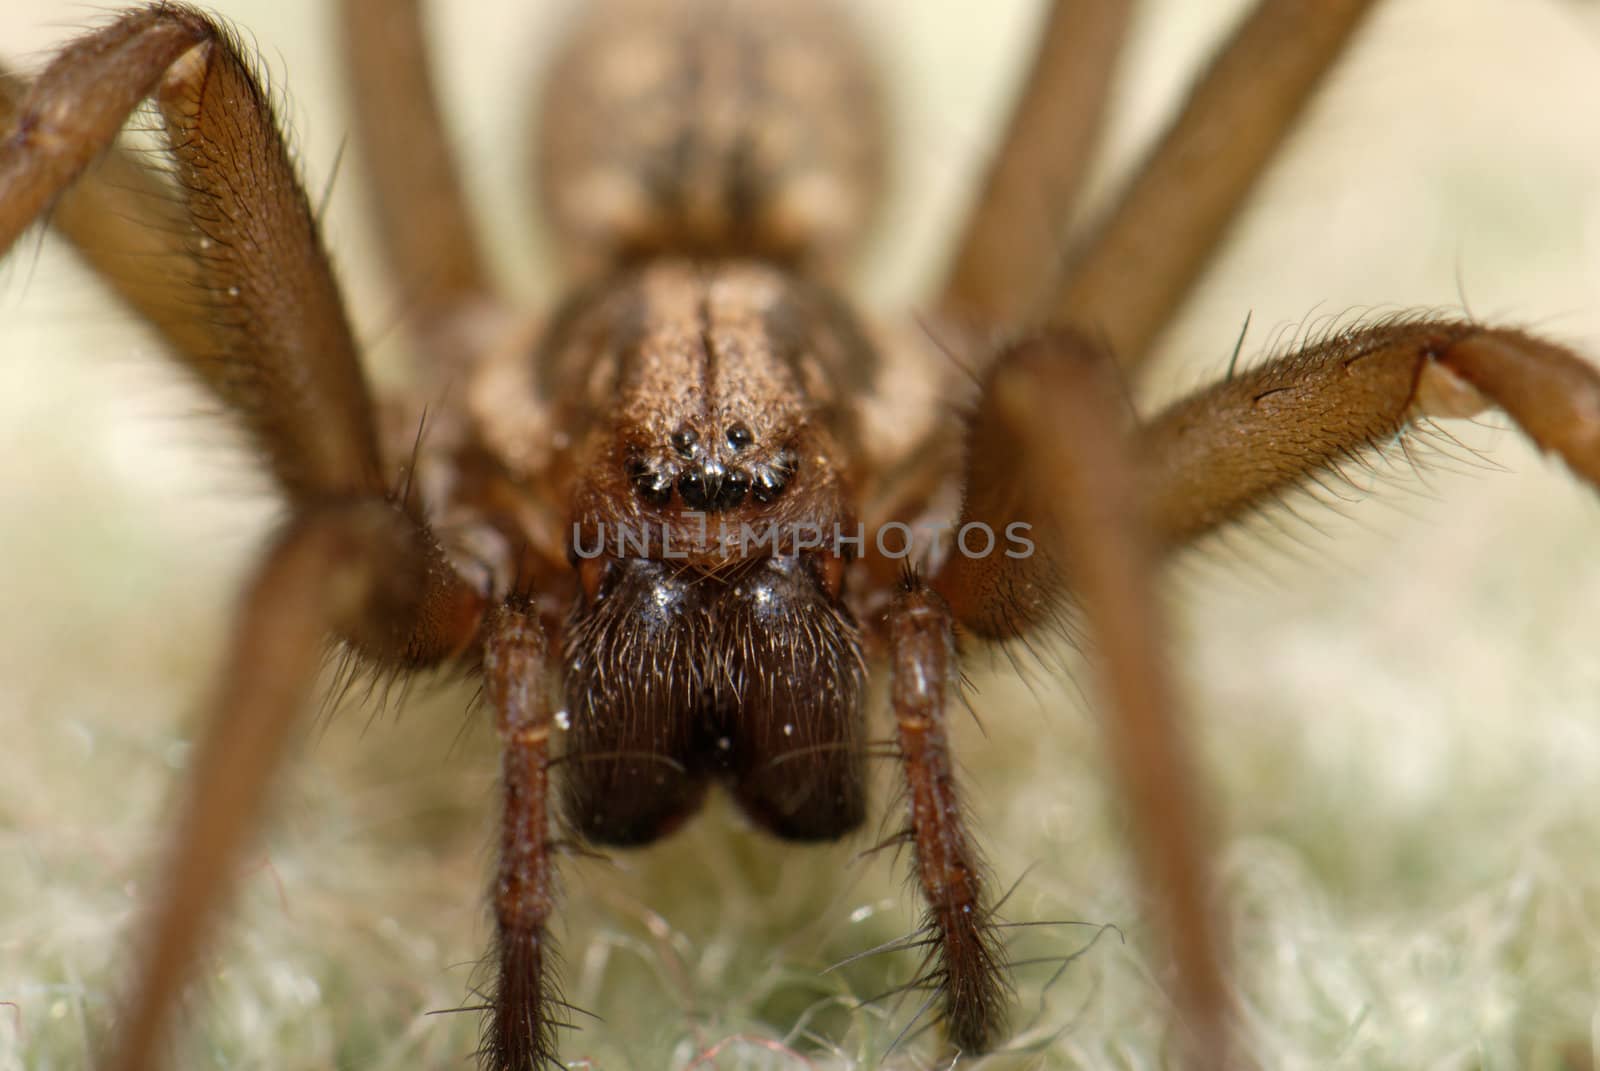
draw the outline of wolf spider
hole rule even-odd
[[[1059,355],[1080,346],[1068,336],[1044,333],[1035,336],[1029,335],[1021,346],[1004,349],[1005,356],[986,371],[988,384],[1005,383],[1008,375],[1020,376],[1026,383],[1036,376],[1053,383],[1056,376],[1085,377],[1081,382],[1086,398],[1109,397],[1105,407],[1087,407],[1081,416],[1086,427],[1092,429],[1099,425],[1101,433],[1088,435],[1072,449],[1059,454],[1051,450],[1037,423],[1018,414],[1026,414],[1030,407],[1030,397],[1011,395],[1005,387],[991,388],[982,400],[977,403],[977,414],[972,423],[971,440],[974,444],[975,464],[981,467],[983,458],[1002,454],[1006,457],[1019,456],[1030,458],[1039,457],[1049,459],[1040,478],[1033,480],[1032,485],[1063,489],[1061,495],[1064,502],[1031,500],[1025,493],[1018,503],[1005,503],[1006,509],[1015,508],[1017,516],[1030,517],[1047,537],[1046,546],[1056,548],[1057,557],[1075,562],[1101,562],[1092,568],[1081,564],[1073,565],[1074,588],[1084,599],[1092,635],[1096,625],[1106,630],[1099,645],[1106,664],[1110,671],[1108,679],[1112,682],[1111,693],[1130,690],[1141,684],[1159,686],[1162,679],[1159,661],[1150,650],[1157,632],[1152,621],[1154,614],[1149,605],[1146,590],[1148,567],[1137,558],[1130,561],[1118,561],[1116,554],[1103,561],[1098,556],[1109,548],[1123,545],[1120,539],[1130,539],[1140,528],[1131,518],[1115,509],[1102,513],[1097,510],[1079,510],[1076,505],[1085,502],[1109,502],[1117,505],[1120,496],[1115,493],[1117,485],[1097,489],[1077,482],[1092,480],[1096,474],[1115,470],[1115,466],[1150,464],[1137,449],[1125,450],[1117,447],[1122,430],[1113,422],[1104,422],[1102,409],[1116,410],[1115,395],[1099,395],[1093,392],[1112,389],[1096,378],[1096,369],[1103,367],[1103,358],[1087,355],[1080,361],[1065,360]],[[1198,899],[1169,893],[1165,884],[1156,881],[1158,915],[1179,916],[1185,920],[1172,928],[1186,939],[1178,941],[1178,963],[1188,963],[1188,970],[1181,970],[1179,976],[1182,980],[1177,986],[1179,1007],[1187,1010],[1189,1031],[1186,1036],[1190,1039],[1196,1060],[1202,1062],[1219,1059],[1222,1042],[1219,1035],[1225,1018],[1219,1009],[1222,1003],[1219,994],[1220,979],[1217,971],[1204,965],[1213,943],[1204,938],[1210,916]],[[312,524],[312,534],[305,539],[312,548],[322,547],[324,553],[295,550],[298,545],[291,536],[279,544],[279,549],[270,560],[275,563],[273,567],[294,576],[298,568],[334,568],[342,559],[335,553],[346,539],[353,539],[365,550],[384,546],[386,553],[400,552],[395,556],[403,560],[408,552],[406,537],[391,545],[385,540],[396,535],[391,532],[387,537],[384,532],[394,523],[388,514],[372,509],[359,509],[348,516],[356,518],[351,523],[341,520],[338,510],[329,515],[335,517],[323,535],[320,526]],[[981,633],[997,633],[1004,637],[1015,631],[1029,632],[1031,614],[1037,613],[1040,619],[1036,627],[1045,629],[1054,628],[1056,606],[1038,607],[1024,596],[1014,596],[1002,605],[1012,618],[998,623],[985,610],[993,604],[985,598],[972,605],[971,584],[965,587],[956,581],[945,579],[946,593],[955,598],[958,614],[964,605],[961,601],[963,590],[969,591],[965,614],[960,615],[967,626]],[[1151,830],[1171,830],[1172,824],[1187,813],[1192,812],[1192,807],[1176,807],[1169,802],[1159,805],[1135,792],[1133,798],[1135,820],[1146,824],[1146,843],[1161,849],[1150,853],[1149,865],[1154,867],[1164,861],[1169,863],[1184,856],[1181,846],[1202,844],[1201,838],[1193,832],[1185,833],[1175,842],[1165,842],[1152,834]],[[891,604],[889,612],[911,636],[900,645],[900,650],[921,650],[925,658],[934,664],[940,660],[937,652],[944,649],[944,643],[925,645],[918,643],[916,626],[924,626],[930,617],[937,624],[941,619],[936,598],[918,588],[918,580],[912,579]],[[447,312],[429,313],[430,301],[441,296],[425,285],[410,295],[420,310],[417,314],[420,323],[416,325],[420,336],[441,349],[441,359],[458,360],[462,357],[452,351],[457,347],[467,349],[462,340],[470,332],[452,332],[451,316]],[[960,990],[954,999],[954,1020],[951,1030],[956,1039],[970,1042],[982,1036],[982,1040],[993,1040],[998,1028],[986,1017],[991,1014],[987,996],[980,988]],[[297,471],[294,465],[284,468],[284,444],[295,437],[294,430],[269,424],[257,426],[257,433],[263,438],[268,454],[278,462],[280,476],[290,493],[291,500],[298,498],[304,508],[306,502],[322,497],[328,489],[317,484],[309,492],[303,482],[308,476],[308,471]],[[1545,355],[1547,364],[1551,364],[1570,380],[1567,389],[1575,384],[1587,391],[1593,388],[1592,378],[1587,371],[1546,344],[1529,341],[1518,341],[1535,353]],[[894,570],[875,567],[875,563],[865,561],[850,564],[847,591],[879,585],[883,590],[891,590],[894,583],[900,582]],[[114,215],[89,215],[90,224],[73,223],[74,208],[64,202],[55,219],[68,236],[92,234],[110,225]],[[307,641],[297,653],[301,664],[306,667],[301,674],[273,675],[274,680],[287,680],[303,690],[309,687],[314,644]],[[1383,330],[1395,331],[1400,337],[1414,340],[1444,329],[1425,323],[1410,322],[1399,326],[1389,325],[1382,328],[1369,328],[1369,332]],[[500,695],[502,710],[505,705],[504,698],[514,680],[514,675],[494,672],[492,658],[487,678],[491,698]],[[515,656],[520,649],[518,638],[521,634],[514,628],[508,625],[498,633],[490,632],[501,637],[500,646],[490,645],[492,650],[498,650],[503,658]],[[959,324],[974,319],[971,308],[957,309],[960,302],[952,292],[952,299],[940,309],[952,323]],[[1020,434],[1025,443],[1038,441],[1038,451],[1002,451],[993,444],[1012,434]],[[1447,375],[1437,385],[1443,387],[1443,400],[1429,402],[1445,411],[1451,411],[1459,384]],[[986,504],[980,499],[975,503],[969,499],[968,509],[977,511],[971,516],[992,516],[998,520],[1012,515],[993,503]],[[844,581],[831,575],[825,563],[816,567],[810,578],[825,592]],[[1043,576],[1024,574],[1018,579],[1010,577],[1012,584],[1019,584],[1025,592],[1043,582],[1054,590],[1054,573]],[[585,588],[593,582],[596,590],[609,598],[616,589],[606,589],[605,584],[617,582],[604,576],[584,577],[581,566],[578,572],[580,588]],[[1115,347],[1116,354],[1132,365],[1145,348],[1142,344],[1125,340]],[[522,562],[513,562],[513,568],[503,571],[512,578],[511,588],[517,588],[517,582],[537,573],[538,562],[529,563],[526,570],[520,568]],[[125,1066],[138,1066],[138,1046],[124,1044],[114,1048],[114,1057],[126,1061]],[[382,651],[389,638],[381,634],[362,634],[358,628],[350,628],[357,645],[363,640]],[[1149,770],[1155,759],[1147,755],[1144,760],[1136,762],[1124,761],[1124,773],[1138,783],[1137,772]],[[374,481],[373,474],[367,473],[360,478],[372,484],[367,490],[380,499],[392,486],[384,480]],[[1592,453],[1569,456],[1569,461],[1592,477],[1594,460]],[[1251,375],[1267,375],[1258,368],[1241,373],[1237,379],[1230,378],[1225,387],[1240,389],[1249,384]],[[141,990],[150,1002],[159,1005],[169,1002],[160,986],[147,986]],[[766,824],[776,824],[771,811],[763,812],[762,807],[771,805],[747,799],[746,803]],[[174,935],[171,940],[156,938],[156,946],[176,957],[182,944]],[[870,615],[882,611],[881,607],[863,599],[857,616],[864,622],[870,620]],[[519,746],[517,734],[510,730],[508,753],[514,758],[530,741],[525,737]],[[959,563],[949,567],[954,573],[934,571],[929,575],[936,586],[945,578],[955,575],[959,579],[962,569]],[[917,741],[915,724],[908,729],[902,717],[902,730],[912,735],[902,735],[902,752]],[[258,587],[254,590],[261,592],[254,601],[247,601],[247,606],[256,605],[258,617],[264,612],[259,609],[264,601],[272,595],[272,589]],[[264,780],[271,763],[264,762],[246,764],[257,777],[251,780]],[[987,314],[997,321],[1008,324],[1014,322],[1019,314],[1014,310]],[[178,336],[180,353],[183,349],[183,332],[191,329],[168,320],[168,332]],[[1123,717],[1139,709],[1139,703],[1125,698],[1126,707],[1120,709],[1114,702],[1111,708]],[[147,291],[141,300],[135,292],[134,300],[159,303],[145,306],[158,310],[171,307],[160,305],[161,295],[151,296]],[[440,439],[450,446],[447,427],[435,440],[424,442],[424,449],[438,449]],[[1198,881],[1197,864],[1190,862],[1181,867],[1180,873],[1187,874],[1190,881]],[[1456,360],[1475,355],[1481,360],[1485,356],[1469,345],[1464,351],[1453,353]],[[807,593],[807,589],[796,586],[792,576],[785,574],[786,578],[780,583],[790,585],[786,590],[792,595],[796,592]],[[1105,531],[1094,527],[1101,524],[1119,526],[1111,530],[1121,532],[1119,539],[1107,539]],[[467,657],[451,644],[442,647],[440,652],[452,658]],[[629,477],[648,485],[655,474],[647,470],[639,474],[631,473]],[[1146,616],[1146,621],[1128,621],[1123,617],[1131,610],[1141,610]],[[995,421],[1004,424],[1007,419],[1020,420],[1024,430],[1019,433],[1015,427],[995,427]],[[898,711],[904,716],[910,704],[902,691],[897,704]],[[501,1042],[501,1051],[516,1054],[516,1039]],[[1157,747],[1162,737],[1157,735],[1143,737],[1144,747]],[[986,301],[997,300],[968,294],[963,295],[980,308]],[[182,926],[176,928],[191,937],[196,929],[185,919]],[[224,678],[240,685],[240,671],[237,662],[231,675]],[[913,762],[911,782],[914,790],[918,784],[917,771],[924,769]],[[936,778],[921,782],[925,789],[931,784],[935,790],[942,788],[942,782]],[[626,834],[600,829],[600,834],[614,839],[622,839]],[[1446,351],[1435,356],[1448,366],[1452,356],[1447,345]],[[464,551],[459,560],[466,564],[474,563],[477,559]],[[996,273],[991,269],[978,273],[981,279],[993,279]],[[1467,393],[1465,409],[1474,409],[1477,402]],[[1371,440],[1370,434],[1355,443],[1354,447],[1366,446]],[[127,284],[136,287],[140,280],[129,276],[123,276]],[[214,875],[209,879],[212,886],[222,885],[222,877]],[[986,581],[976,586],[986,593],[994,587]],[[1170,301],[1159,302],[1163,314],[1170,312]],[[1084,458],[1097,458],[1098,464],[1084,467]],[[403,254],[396,259],[403,267],[411,262]],[[226,287],[221,287],[216,296],[232,296]],[[787,832],[804,835],[815,831],[791,829]],[[1131,511],[1135,506],[1122,502],[1118,508]],[[938,837],[924,844],[924,848],[937,846]],[[627,569],[645,569],[654,567],[630,564]],[[525,616],[534,617],[537,606],[531,606]],[[558,615],[552,615],[551,628],[558,627]],[[983,972],[969,973],[968,982],[980,976]],[[1161,707],[1168,707],[1171,703],[1158,703],[1156,713],[1161,714]],[[1108,642],[1110,637],[1119,637],[1126,643]],[[585,815],[581,812],[573,816],[582,824]],[[1098,458],[1097,450],[1109,450],[1103,458]],[[102,190],[115,190],[117,186],[104,184]],[[781,500],[783,489],[773,496],[774,501]],[[691,493],[678,484],[680,495]],[[1543,412],[1535,405],[1534,410],[1524,410],[1524,416],[1533,411]],[[438,322],[430,324],[429,317],[438,315]],[[1176,761],[1177,756],[1168,755],[1164,761]],[[291,600],[291,609],[300,604],[300,600]],[[203,771],[209,765],[203,761],[198,764]],[[651,494],[660,489],[653,487],[646,488]],[[1101,585],[1107,585],[1110,589],[1100,593]],[[246,628],[251,620],[250,614],[245,616]],[[1103,329],[1110,330],[1107,324],[1096,324]],[[516,1065],[516,1059],[509,1059],[504,1062]],[[1264,391],[1261,398],[1252,396],[1254,401],[1264,400]],[[304,552],[310,556],[303,560],[299,555]],[[954,334],[955,326],[944,329]],[[597,801],[590,801],[590,806],[597,808]],[[223,839],[236,840],[237,836],[233,835]],[[489,1051],[495,1051],[492,1038]],[[392,455],[394,444],[387,444]],[[1020,616],[1022,622],[1020,627],[1015,619]],[[931,761],[936,767],[939,760],[935,758]],[[235,709],[234,716],[239,718],[240,712]],[[1502,336],[1515,338],[1522,340],[1522,336]],[[1179,531],[1184,535],[1189,534],[1180,527]],[[331,545],[324,544],[323,540],[331,540]],[[213,741],[212,747],[223,746]],[[277,663],[274,668],[281,668],[282,663]],[[1051,476],[1060,477],[1056,479],[1042,478]],[[273,636],[285,635],[274,631]],[[226,392],[228,388],[225,383],[222,389]],[[528,1055],[526,1049],[519,1055]],[[428,549],[423,543],[422,552]],[[349,492],[347,487],[340,494]],[[972,354],[967,359],[976,359]],[[214,853],[201,853],[210,856]]]

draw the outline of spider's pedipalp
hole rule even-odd
[[[891,703],[895,716],[910,820],[904,837],[913,847],[917,880],[927,905],[923,932],[912,940],[924,949],[924,968],[911,987],[929,989],[929,1002],[936,1003],[951,1043],[963,1052],[986,1052],[1004,1037],[1010,1000],[1005,961],[983,888],[981,861],[965,827],[947,736],[946,712],[959,678],[952,617],[943,599],[920,583],[900,595],[888,611],[886,627],[890,642]]]
[[[556,1065],[556,1030],[565,1024],[553,1010],[566,1004],[558,998],[548,924],[556,896],[548,807],[552,720],[550,668],[552,664],[542,630],[527,604],[519,600],[498,607],[487,623],[483,665],[487,697],[494,710],[502,747],[502,811],[499,858],[491,899],[496,934],[491,952],[495,976],[484,1021],[481,1054],[493,1071],[538,1071]]]

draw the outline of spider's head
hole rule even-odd
[[[871,353],[824,295],[781,272],[757,264],[708,265],[667,260],[608,285],[591,307],[571,313],[554,331],[541,358],[545,374],[557,382],[581,382],[590,408],[575,416],[572,550],[575,560],[644,558],[682,561],[705,573],[725,573],[747,559],[784,555],[827,560],[818,567],[830,595],[837,594],[853,546],[835,550],[834,532],[853,533],[854,512],[842,473],[849,470],[854,418],[840,403],[841,385],[873,363]],[[578,570],[590,597],[597,595],[597,564]]]

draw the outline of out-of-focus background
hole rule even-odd
[[[1236,929],[1242,1005],[1263,1067],[1591,1068],[1600,1049],[1600,867],[1600,516],[1594,496],[1492,419],[1448,429],[1462,441],[1419,476],[1400,463],[1379,490],[1333,508],[1305,502],[1177,564],[1170,585],[1187,729],[1217,796],[1220,880]],[[235,591],[276,507],[196,396],[162,369],[157,346],[45,237],[22,244],[0,267],[0,1071],[81,1068],[121,970]],[[1150,404],[1221,373],[1248,312],[1247,361],[1283,328],[1354,310],[1440,307],[1528,325],[1600,357],[1600,14],[1579,0],[1392,0],[1383,4],[1168,339]],[[475,1043],[476,1014],[427,1015],[465,1003],[487,932],[482,905],[494,795],[493,734],[464,718],[468,688],[419,693],[398,715],[349,711],[313,732],[282,785],[270,835],[244,859],[240,910],[204,972],[181,1067],[294,1069],[461,1066]],[[568,998],[606,1017],[565,1038],[564,1056],[598,1068],[741,1067],[815,1067],[938,1066],[927,1035],[890,1047],[919,1003],[857,1004],[910,974],[915,960],[882,956],[823,976],[826,965],[907,932],[913,904],[889,858],[856,859],[869,837],[838,848],[794,850],[760,841],[716,807],[683,835],[653,851],[567,865],[560,934]],[[1170,976],[1140,908],[1122,813],[1080,685],[1036,671],[1026,687],[979,659],[974,723],[958,729],[968,795],[1011,917],[1121,926],[1058,975],[1052,962],[1019,971],[1015,1049],[983,1067],[1159,1067],[1172,1059],[1161,1012]],[[892,208],[863,273],[872,309],[902,314],[926,291],[1040,11],[1038,0],[877,0],[856,6],[887,64],[900,136]],[[509,292],[534,305],[553,297],[522,175],[524,103],[562,4],[434,4],[439,73],[479,214]],[[241,25],[284,101],[313,192],[333,182],[326,231],[380,381],[395,375],[394,307],[363,211],[361,162],[334,163],[347,130],[330,12],[316,0],[234,0],[213,5]],[[1149,0],[1123,71],[1097,195],[1102,199],[1241,4]],[[9,0],[0,10],[0,57],[29,69],[105,7],[57,0]],[[1061,957],[1095,932],[1063,924],[1012,931],[1015,958]]]

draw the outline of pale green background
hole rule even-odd
[[[1245,1004],[1267,1067],[1554,1067],[1558,1051],[1593,1060],[1600,1033],[1600,876],[1592,862],[1600,831],[1600,518],[1593,498],[1505,431],[1451,428],[1490,460],[1451,462],[1357,507],[1299,509],[1187,560],[1173,580],[1187,708],[1228,833],[1220,870],[1237,918]],[[103,1023],[109,974],[149,874],[161,810],[185,756],[186,720],[204,693],[236,583],[272,509],[242,458],[215,459],[227,439],[160,370],[155,347],[45,242],[20,246],[0,273],[0,1002],[0,1071],[82,1067],[86,1016]],[[1169,340],[1161,395],[1219,374],[1247,310],[1253,354],[1279,327],[1357,307],[1471,306],[1476,316],[1527,323],[1600,357],[1600,24],[1591,5],[1543,0],[1397,0],[1386,4]],[[270,843],[246,862],[243,916],[207,971],[210,1004],[197,1012],[186,1067],[383,1069],[464,1065],[476,1018],[424,1016],[461,1001],[486,935],[480,904],[494,779],[491,733],[459,734],[468,689],[447,688],[411,703],[402,719],[348,712],[316,737],[285,782]],[[889,860],[851,861],[857,847],[791,852],[758,841],[719,810],[661,850],[568,870],[563,939],[568,996],[605,1016],[563,1049],[604,1069],[677,1067],[735,1033],[775,1037],[826,994],[868,995],[909,962],[818,980],[819,966],[904,932],[909,901]],[[1032,692],[979,672],[983,732],[959,727],[969,795],[1001,887],[1025,874],[1008,916],[1120,923],[1130,943],[1103,942],[1056,983],[1038,1027],[1040,968],[1023,975],[1022,1040],[1048,1055],[996,1057],[993,1067],[1159,1067],[1168,1056],[1160,1035],[1163,971],[1133,901],[1124,827],[1093,725],[1073,686],[1036,673]],[[869,274],[878,309],[903,310],[933,270],[1036,3],[858,3],[891,59],[903,137],[892,233],[878,245]],[[546,300],[516,153],[486,154],[519,126],[548,4],[438,3],[442,78],[483,218],[512,293]],[[313,190],[326,184],[345,128],[324,4],[243,0],[219,6],[249,30],[291,114]],[[1162,113],[1193,58],[1239,5],[1168,1],[1149,5],[1119,98],[1113,141],[1124,157]],[[382,341],[394,315],[361,212],[359,167],[346,160],[327,217],[362,336]],[[809,1051],[817,1066],[873,1066],[911,1011],[847,1012],[819,1007],[817,1029],[840,1049]],[[8,0],[0,8],[0,55],[28,60],[104,9],[76,3]],[[1060,955],[1084,935],[1050,929],[1023,933],[1017,955]],[[728,1044],[715,1067],[798,1067],[755,1045]],[[928,1067],[933,1051],[915,1044],[889,1062]]]

